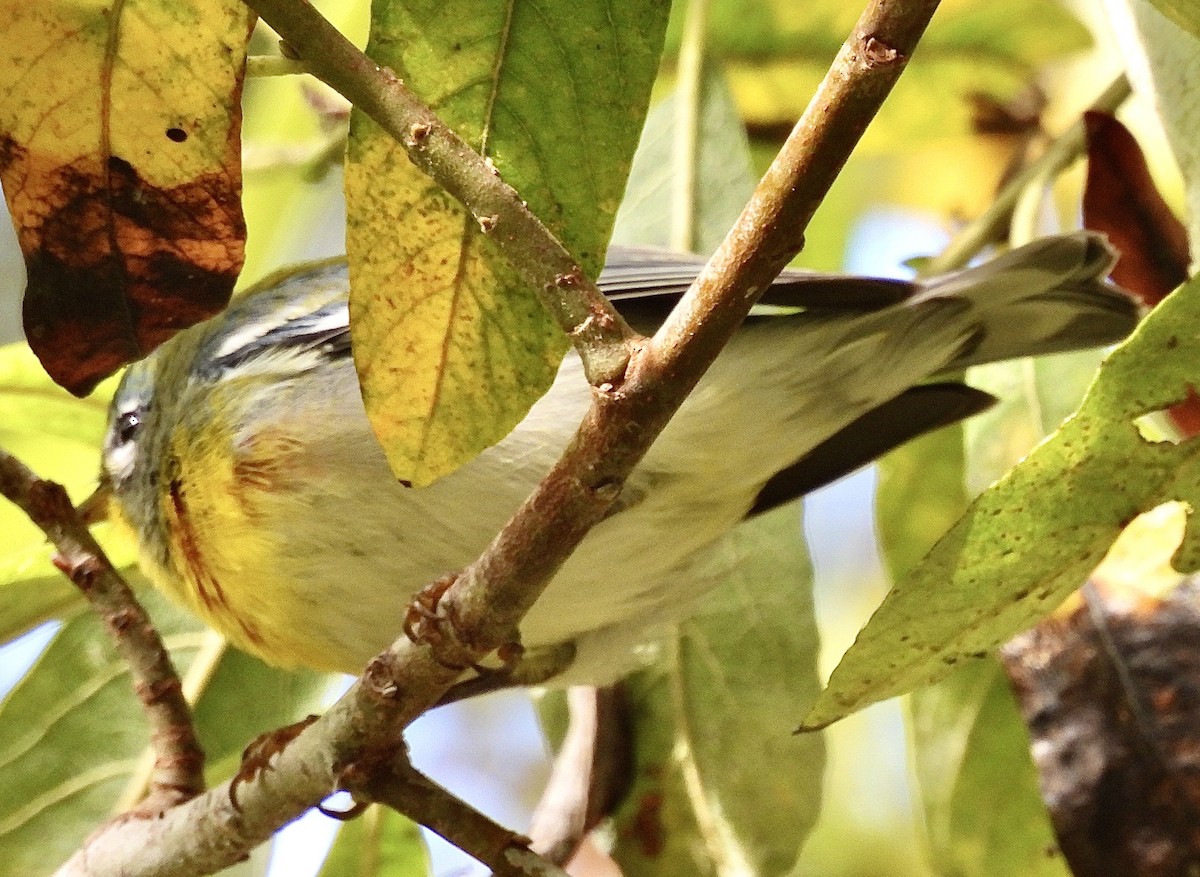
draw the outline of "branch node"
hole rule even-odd
[[[605,505],[609,505],[619,497],[623,485],[619,480],[613,479],[608,479],[597,484],[592,490],[593,494],[597,500]]]
[[[237,791],[240,784],[255,779],[269,768],[271,759],[283,751],[285,747],[318,719],[317,715],[311,715],[293,724],[264,733],[251,742],[243,752],[241,766],[229,784],[229,801],[235,811],[241,812],[241,807],[237,799]]]
[[[471,668],[477,663],[476,651],[461,633],[461,626],[453,604],[442,599],[458,578],[458,573],[453,573],[442,577],[427,585],[418,592],[410,604],[403,625],[404,632],[414,644],[428,646],[436,663],[449,670],[462,671]]]
[[[377,700],[390,701],[398,699],[401,691],[400,686],[396,683],[394,667],[395,661],[392,651],[388,650],[374,657],[364,670],[362,678],[365,690],[374,696]]]
[[[139,680],[135,685],[135,691],[140,701],[147,706],[151,706],[182,691],[182,683],[177,679],[145,680]]]
[[[490,214],[488,215],[482,215],[477,217],[477,222],[482,233],[487,234],[491,233],[495,228],[499,221],[499,216],[496,214]]]
[[[865,38],[863,56],[869,67],[877,67],[892,64],[906,60],[898,50],[872,35]]]
[[[427,122],[415,122],[410,127],[409,132],[410,144],[414,146],[418,145],[428,137],[432,130],[432,125]]]
[[[129,607],[104,614],[104,619],[107,625],[114,635],[122,636],[139,622],[139,613]]]

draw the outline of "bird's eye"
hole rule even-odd
[[[115,424],[115,433],[120,443],[127,443],[134,438],[142,422],[141,417],[136,411],[129,411],[119,415]]]

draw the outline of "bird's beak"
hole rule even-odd
[[[112,495],[112,486],[106,474],[102,475],[98,486],[94,492],[78,506],[77,511],[81,519],[89,526],[102,522],[108,519],[109,502]]]

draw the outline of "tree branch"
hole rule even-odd
[[[81,519],[61,485],[41,479],[16,458],[0,448],[0,493],[22,509],[56,547],[55,564],[79,589],[110,632],[118,652],[129,667],[136,694],[143,706],[151,734],[154,764],[149,780],[149,793],[138,806],[138,813],[155,813],[195,797],[204,790],[204,754],[197,739],[191,713],[170,657],[150,620],[126,582],[118,574]]]
[[[438,605],[445,635],[456,640],[461,654],[480,658],[517,638],[517,624],[571,552],[616,500],[627,476],[774,277],[802,246],[804,229],[865,128],[898,77],[937,5],[936,0],[872,0],[816,95],[727,238],[657,335],[635,351],[625,378],[595,391],[594,403],[562,458],[484,553],[456,579]],[[371,662],[362,678],[325,714],[279,753],[274,767],[238,785],[240,811],[232,809],[225,787],[165,813],[160,820],[127,822],[96,835],[59,873],[77,875],[193,875],[227,866],[333,790],[356,763],[378,761],[398,737],[399,731],[435,703],[460,674],[439,661],[431,647],[402,638]],[[414,140],[412,126],[432,117],[403,92],[390,74],[345,51],[322,60],[319,74],[336,80],[359,108],[380,117],[393,101],[403,105],[386,127],[394,134]],[[424,168],[451,191],[468,191],[482,161],[478,155],[458,155],[464,145],[439,132],[439,159],[431,161],[426,147],[414,146]],[[511,246],[524,266],[552,256],[551,264],[561,266],[561,252],[543,254],[543,239],[513,232]],[[307,4],[288,0],[252,0],[274,26],[288,9],[311,11]],[[309,34],[298,34],[284,26],[309,64]]]
[[[625,479],[772,280],[802,246],[804,229],[900,73],[938,3],[934,0],[901,3],[872,0],[812,100],[731,231],[662,327],[634,356],[625,381],[608,392],[598,392],[575,437],[557,463],[478,560],[466,569],[445,597],[464,630],[478,631],[471,644],[495,648],[515,636],[516,626],[553,575],[618,496]]]
[[[414,164],[462,203],[528,284],[573,343],[582,360],[588,380],[594,386],[619,381],[625,370],[636,335],[592,280],[585,275],[574,258],[529,209],[514,188],[500,179],[495,167],[443,123],[389,68],[381,68],[351,43],[306,0],[244,0],[285,42],[285,54],[304,63],[305,68],[344,96],[401,144]]]
[[[565,865],[572,860],[588,833],[604,818],[610,815],[617,802],[627,790],[631,781],[633,745],[623,690],[619,685],[600,688],[589,686],[572,686],[566,693],[569,714],[567,731],[555,757],[551,776],[535,809],[530,829],[531,847],[554,863]]]
[[[507,829],[456,797],[413,767],[403,755],[382,768],[371,766],[346,772],[342,785],[356,798],[390,806],[445,838],[490,868],[497,877],[567,877],[559,868],[529,851],[529,840]]]

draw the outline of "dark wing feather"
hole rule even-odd
[[[914,387],[865,414],[814,448],[802,458],[780,471],[765,484],[747,516],[751,517],[770,510],[828,484],[870,462],[887,452],[922,434],[969,417],[990,407],[997,400],[989,394],[963,384],[942,383]]]
[[[608,261],[598,280],[599,287],[616,305],[623,316],[643,331],[659,324],[691,284],[706,260],[698,256],[654,249],[613,246],[608,252]],[[762,304],[837,312],[868,312],[901,303],[916,294],[919,287],[910,281],[823,274],[796,270],[785,270],[760,299]]]

